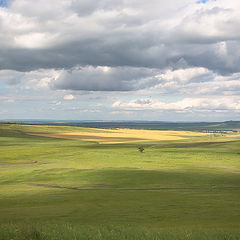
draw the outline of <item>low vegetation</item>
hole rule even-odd
[[[66,224],[55,225],[51,224],[43,225],[6,225],[0,227],[0,240],[69,240],[139,240],[206,240],[239,240],[240,231],[204,230],[157,230],[147,230],[142,228],[105,226],[106,227],[92,227],[84,228],[80,226],[77,227],[72,225]]]
[[[240,138],[238,134],[228,132],[224,134],[210,133],[163,131],[148,131],[141,135],[141,140],[137,140],[137,131],[134,135],[130,130],[97,129],[63,126],[44,126],[9,124],[1,124],[0,129],[0,226],[0,240],[41,239],[172,239],[240,239],[240,235],[238,231],[240,227],[240,173]],[[139,153],[138,147],[143,145],[145,150],[143,155]],[[92,137],[87,139],[81,135]],[[106,139],[112,137],[119,139]],[[73,138],[68,136],[78,136]]]
[[[144,152],[144,148],[145,147],[141,146],[139,147],[138,148],[139,152],[143,153]]]

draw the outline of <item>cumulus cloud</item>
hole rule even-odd
[[[214,72],[202,67],[187,68],[174,70],[175,69],[170,69],[163,71],[158,69],[126,67],[95,67],[89,66],[87,67],[77,68],[67,71],[61,71],[57,77],[50,79],[52,80],[48,82],[52,89],[65,90],[73,90],[78,91],[82,90],[87,91],[128,91],[145,90],[149,92],[145,94],[151,94],[151,92],[167,95],[172,94],[182,96],[192,96],[193,93],[198,96],[209,95],[238,95],[240,90],[240,73],[236,73],[225,76],[218,75]]]
[[[139,68],[119,67],[115,68],[109,67],[95,67],[90,66],[77,69],[73,69],[70,71],[63,71],[58,78],[52,81],[52,87],[56,89],[80,90],[93,91],[125,91],[136,90],[149,87],[156,85],[157,79],[154,75],[155,71],[151,69],[143,68]]]
[[[59,71],[55,70],[47,70],[39,69],[39,70],[27,72],[22,72],[11,70],[0,70],[0,82],[4,82],[8,85],[17,85],[21,83],[25,84],[32,85],[36,88],[48,88],[51,81],[51,80],[56,78],[60,73]]]
[[[2,69],[11,69],[21,71],[27,71],[40,68],[71,68],[78,65],[109,66],[124,66],[157,68],[164,69],[169,67],[178,67],[179,59],[184,59],[187,66],[204,67],[224,74],[240,71],[239,62],[239,41],[240,37],[238,29],[240,21],[240,6],[237,2],[223,0],[199,4],[183,0],[171,0],[166,2],[153,0],[149,1],[121,1],[117,3],[107,0],[102,1],[58,0],[47,1],[43,0],[36,1],[28,0],[14,0],[8,8],[0,8],[1,46],[5,46],[0,51],[0,65]]]
[[[73,100],[75,97],[71,94],[67,94],[69,95],[66,95],[62,98],[65,100]]]
[[[158,109],[177,111],[205,110],[218,111],[237,111],[239,102],[237,97],[240,92],[240,34],[238,30],[240,23],[240,2],[235,0],[202,1],[174,0],[163,1],[155,0],[121,0],[117,1],[105,0],[100,1],[94,0],[12,0],[0,7],[0,81],[16,94],[35,94],[51,95],[53,92],[60,97],[55,101],[66,100],[73,100],[75,95],[85,91],[93,92],[97,95],[99,91],[108,92],[110,97],[105,101],[115,101],[114,107],[131,109]],[[183,100],[173,103],[161,102],[158,98],[172,96]],[[64,101],[62,105],[73,104],[77,101]],[[134,95],[137,100],[127,101]],[[207,103],[208,95],[214,100]],[[121,98],[119,104],[116,103],[116,98]],[[157,99],[151,101],[151,95]]]
[[[125,110],[154,110],[165,111],[188,112],[194,112],[192,111],[201,112],[206,112],[211,111],[224,112],[233,111],[240,112],[240,97],[231,98],[233,97],[221,97],[219,98],[210,99],[208,98],[185,98],[181,100],[174,102],[168,103],[161,101],[149,99],[140,99],[132,100],[128,102],[117,101],[112,104],[112,108],[119,108]]]
[[[168,70],[164,72],[159,74],[156,76],[159,80],[158,83],[152,88],[159,91],[159,93],[166,94],[173,94],[183,96],[192,96],[192,94],[200,96],[209,95],[221,96],[222,95],[239,95],[240,87],[240,73],[236,73],[225,76],[219,75],[205,68],[186,68],[188,69],[172,70]]]

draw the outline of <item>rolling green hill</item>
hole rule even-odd
[[[75,239],[67,236],[90,236],[82,239],[235,239],[239,239],[240,215],[240,137],[237,133],[219,134],[208,133],[198,136],[191,134],[182,133],[183,139],[169,140],[111,143],[106,144],[101,142],[59,138],[52,136],[39,136],[40,133],[60,134],[67,132],[96,133],[104,133],[104,129],[98,129],[67,126],[60,126],[9,124],[0,124],[0,224],[0,239],[20,239],[19,231],[28,239]],[[144,147],[144,153],[138,151],[139,145]],[[98,229],[102,234],[98,235]]]

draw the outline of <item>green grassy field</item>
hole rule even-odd
[[[0,124],[0,236],[6,236],[0,239],[22,239],[19,234],[25,231],[27,235],[26,239],[67,239],[61,231],[66,231],[68,236],[80,236],[79,229],[94,229],[90,231],[85,230],[81,232],[85,237],[80,239],[235,239],[240,239],[240,177],[240,137],[235,134],[210,134],[198,135],[182,133],[182,139],[156,141],[126,142],[107,144],[96,141],[84,141],[77,139],[67,139],[35,135],[41,133],[50,133],[57,134],[66,132],[103,133],[107,130],[61,126],[28,126],[13,124]],[[30,225],[42,226],[42,230],[35,235],[36,230],[16,230],[25,228]],[[51,232],[48,229],[57,229],[52,238],[46,235]],[[138,146],[144,146],[144,154],[138,151]],[[104,234],[99,235],[102,230]]]

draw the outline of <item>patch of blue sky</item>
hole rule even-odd
[[[217,0],[199,0],[195,3],[200,4],[204,4],[211,1],[212,2]]]
[[[8,4],[6,0],[0,0],[0,7],[4,8],[8,7]]]
[[[5,85],[5,83],[1,82],[0,83],[0,88],[4,87]]]
[[[6,84],[2,82],[0,82],[0,91],[1,93],[5,93],[9,91],[8,90],[6,87]]]

